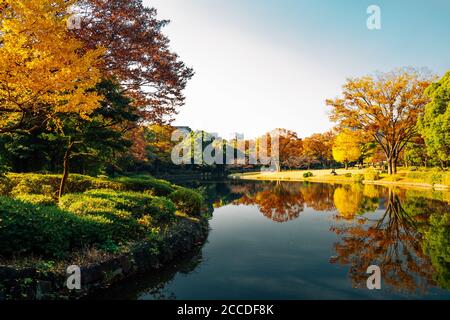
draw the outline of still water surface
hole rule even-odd
[[[422,190],[405,190],[366,185],[342,185],[283,182],[231,182],[193,184],[189,185],[200,189],[208,200],[212,217],[210,223],[211,229],[207,243],[201,248],[156,275],[141,276],[127,281],[100,294],[101,298],[116,299],[420,299],[450,299],[450,193]],[[382,271],[382,289],[374,291],[367,290],[366,281],[368,276],[365,272],[370,265],[378,265]]]

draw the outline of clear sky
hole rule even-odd
[[[446,0],[226,0],[144,0],[145,4],[157,8],[160,18],[172,20],[164,32],[170,38],[172,47],[186,64],[194,68],[196,73],[185,92],[187,100],[174,124],[218,133],[225,137],[234,132],[243,133],[248,139],[276,128],[284,128],[297,131],[301,137],[330,129],[332,125],[328,119],[329,111],[324,102],[328,98],[334,98],[340,94],[340,88],[348,77],[355,77],[405,66],[424,67],[439,75],[450,69],[450,1]],[[368,5],[378,5],[381,9],[382,30],[369,30],[366,25]]]

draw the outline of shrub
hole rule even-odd
[[[365,178],[363,174],[356,174],[354,177],[354,181],[357,182],[363,182]]]
[[[439,184],[450,185],[449,176],[449,174],[443,171],[441,171],[437,169],[432,169],[434,170],[426,171],[418,171],[408,172],[406,176],[408,178],[423,181],[421,182],[426,182],[433,185],[435,184]]]
[[[59,206],[64,209],[81,216],[86,215],[102,217],[112,221],[111,232],[112,239],[119,241],[135,240],[144,237],[146,232],[146,226],[149,227],[149,224],[142,223],[142,221],[151,221],[153,223],[164,223],[169,222],[175,219],[176,206],[169,199],[156,197],[147,194],[131,192],[117,192],[113,190],[93,190],[82,194],[72,194],[66,195],[60,199]]]
[[[380,179],[380,175],[378,171],[372,168],[366,171],[364,175],[364,180],[369,181],[376,181]]]
[[[175,191],[175,187],[169,182],[149,176],[123,177],[115,179],[108,179],[102,176],[97,178],[76,174],[70,174],[66,186],[66,193],[82,193],[89,190],[100,189],[108,189],[120,191],[150,192],[158,196],[167,196]],[[61,175],[39,174],[8,174],[8,185],[0,186],[0,194],[7,195],[11,194],[14,196],[25,194],[37,194],[56,197],[60,187]]]
[[[60,185],[61,175],[30,174],[7,174],[11,184],[10,193],[14,196],[25,194],[40,194],[55,197],[58,192]],[[67,180],[66,191],[68,193],[81,193],[93,189],[112,189],[119,190],[124,189],[124,185],[111,180],[95,178],[76,174],[71,174]]]
[[[444,183],[446,177],[446,173],[441,171],[432,171],[429,175],[427,181],[431,184],[433,185],[438,184],[443,184],[443,181]]]
[[[124,185],[124,189],[126,190],[138,192],[153,191],[154,195],[159,196],[167,196],[172,193],[175,189],[171,183],[167,181],[156,179],[150,176],[137,176],[135,177],[122,177],[115,180],[115,181],[119,182]]]
[[[415,171],[411,171],[406,174],[406,176],[407,178],[417,180],[426,180],[428,178],[429,174],[428,172]]]
[[[9,256],[16,254],[27,254],[42,255],[46,257],[53,257],[62,258],[68,255],[71,251],[95,244],[104,242],[108,239],[109,221],[90,216],[84,217],[80,217],[68,212],[52,206],[38,206],[15,199],[0,197],[0,219],[1,223],[0,228],[0,251],[2,255]]]
[[[26,194],[21,194],[15,198],[21,201],[26,202],[37,205],[46,206],[55,205],[55,201],[52,197],[44,195]]]
[[[13,187],[11,180],[6,176],[1,173],[0,174],[0,196],[2,195],[6,195],[10,194]]]
[[[350,178],[352,177],[352,173],[347,173],[346,172],[345,177]]]
[[[67,210],[79,216],[86,216],[100,218],[111,222],[109,225],[109,235],[111,239],[120,242],[126,242],[130,240],[136,240],[143,237],[145,233],[145,231],[134,216],[132,212],[123,209],[116,201],[99,197],[91,196],[87,194],[71,194],[62,197],[59,204],[60,208]]]
[[[443,181],[443,184],[450,187],[450,173],[446,173],[445,177]]]
[[[166,198],[162,197],[156,197],[149,194],[133,192],[118,192],[111,190],[94,190],[84,193],[93,198],[99,198],[106,199],[113,203],[115,208],[130,212],[134,218],[139,219],[149,214],[155,222],[170,222],[175,216],[176,208],[175,204]]]
[[[199,193],[189,189],[184,188],[180,188],[173,192],[169,197],[176,205],[179,210],[184,213],[190,216],[196,217],[200,216],[202,212],[203,202],[203,197]]]
[[[155,220],[160,223],[169,222],[175,218],[175,214],[177,209],[176,205],[170,200],[166,198],[162,197],[156,197],[152,199],[149,207],[148,214],[153,218],[151,219]]]
[[[303,174],[303,177],[306,178],[313,177],[313,173],[311,172],[307,172]]]

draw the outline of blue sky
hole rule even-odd
[[[403,0],[161,0],[144,0],[144,4],[158,8],[160,18],[168,19],[173,22],[163,31],[169,36],[173,50],[178,53],[186,64],[194,68],[196,72],[186,91],[187,102],[176,118],[175,124],[218,133],[225,137],[234,132],[243,133],[248,139],[275,128],[287,128],[298,132],[301,137],[330,129],[334,125],[327,120],[329,111],[324,102],[328,98],[334,98],[340,94],[340,87],[348,77],[355,77],[405,66],[420,68],[425,67],[439,75],[450,69],[450,0],[409,1]],[[382,30],[370,31],[366,26],[368,5],[378,5],[381,9]]]

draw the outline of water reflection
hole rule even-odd
[[[319,211],[335,211],[335,224],[329,229],[338,235],[340,240],[334,244],[335,255],[329,262],[349,266],[349,275],[354,287],[365,287],[367,278],[366,270],[371,265],[377,265],[381,267],[385,284],[392,289],[404,292],[426,292],[427,288],[437,285],[450,290],[450,197],[446,192],[407,190],[359,184],[341,185],[310,183],[276,182],[272,183],[256,182],[224,184],[227,190],[223,199],[220,193],[215,195],[221,200],[214,200],[216,208],[229,204],[250,206],[255,205],[266,218],[278,223],[285,223],[298,218],[306,207]]]
[[[384,284],[396,290],[407,292],[425,291],[428,287],[435,285],[433,278],[434,270],[430,261],[423,251],[421,243],[422,235],[413,214],[406,212],[401,203],[400,198],[393,190],[389,190],[386,209],[380,218],[373,218],[369,215],[358,217],[351,225],[340,225],[332,228],[342,239],[335,245],[336,257],[331,258],[331,262],[350,266],[349,274],[354,287],[365,287],[367,278],[366,270],[371,265],[376,265],[381,268]]]
[[[233,227],[233,235],[252,241],[263,241],[254,225],[245,226],[244,212],[258,213],[276,224],[264,224],[264,232],[273,232],[270,237],[284,243],[270,243],[273,249],[254,247],[255,254],[261,250],[268,259],[276,255],[275,249],[292,247],[286,256],[286,266],[294,262],[297,255],[311,256],[311,260],[297,262],[300,269],[305,263],[313,265],[322,271],[333,272],[328,266],[334,265],[344,267],[348,272],[348,287],[365,288],[367,277],[366,271],[369,265],[379,265],[382,271],[384,289],[389,291],[422,296],[434,288],[450,289],[450,193],[421,190],[417,191],[358,184],[348,185],[282,182],[233,182],[192,185],[203,193],[209,204],[212,217],[223,207],[235,214],[233,222],[243,229],[238,231]],[[208,271],[198,271],[198,266],[205,266],[200,252],[182,264],[190,266],[187,270],[179,266],[170,269],[163,276],[151,277],[151,281],[139,281],[139,288],[130,289],[155,299],[177,298],[176,290],[188,295],[190,291],[186,284],[177,286],[175,276],[181,272],[191,274],[197,267],[196,281],[203,281],[208,284],[212,281],[211,274],[223,271],[220,266],[215,266],[212,258]],[[234,257],[245,272],[254,268],[255,272],[264,270],[265,264],[254,265],[250,252]],[[314,227],[314,222],[300,217],[313,215],[329,229],[307,235],[294,232],[302,227]],[[221,242],[207,245],[207,253],[215,257],[214,250],[235,244],[229,236],[221,235],[209,240]],[[332,257],[324,260],[312,257],[307,242],[320,243],[316,249],[325,253],[332,249]],[[289,276],[310,280],[310,274],[304,274],[294,268],[289,268]],[[281,230],[292,230],[293,236],[280,237]],[[294,297],[304,294],[299,287]],[[283,262],[278,259],[275,264],[283,268]],[[239,279],[239,270],[231,275]],[[276,225],[289,227],[289,229],[279,229]],[[239,289],[234,287],[229,289],[231,293]],[[256,246],[258,242],[248,242]],[[341,290],[347,287],[341,284]],[[256,285],[253,292],[259,289]],[[220,224],[215,228],[220,230]]]

